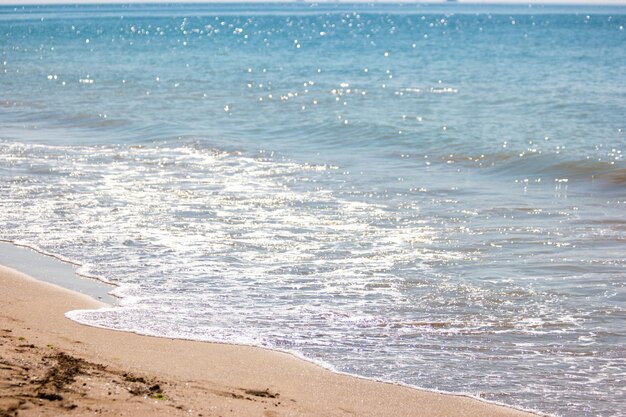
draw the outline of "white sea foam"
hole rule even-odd
[[[445,218],[429,218],[433,202],[441,209],[458,204],[456,200],[432,198],[433,192],[420,193],[421,210],[410,204],[344,195],[328,188],[342,172],[330,166],[261,159],[187,145],[70,147],[3,143],[0,150],[12,172],[23,172],[4,184],[5,194],[12,197],[3,201],[4,236],[19,237],[23,245],[38,242],[40,252],[65,254],[63,258],[82,265],[79,273],[115,282],[120,307],[68,313],[68,317],[86,324],[151,335],[254,345],[295,352],[333,364],[336,370],[423,385],[421,378],[407,380],[386,364],[389,359],[428,361],[435,353],[471,374],[482,369],[463,366],[462,361],[496,355],[504,362],[515,362],[520,355],[530,361],[545,360],[547,352],[527,337],[561,337],[578,339],[582,321],[549,302],[551,295],[512,281],[468,281],[440,272],[457,264],[478,263],[483,256],[478,250],[467,252],[448,243],[451,229],[433,226]],[[447,390],[455,390],[454,379],[430,369],[420,369],[420,375],[437,375]],[[500,339],[501,347],[488,347],[478,341],[485,337]],[[567,354],[549,357],[555,367],[566,363]],[[383,364],[381,374],[368,367],[367,362]],[[535,312],[518,315],[520,308]],[[472,314],[472,304],[482,308]]]

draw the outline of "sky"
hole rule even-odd
[[[218,2],[232,2],[232,0],[136,0],[0,0],[0,5],[5,5],[46,4],[76,4],[99,3],[195,3]],[[602,4],[615,5],[626,5],[626,0],[459,0],[460,3],[491,3],[514,4],[581,4],[598,5]],[[445,0],[378,0],[378,2],[390,1],[393,2],[405,1],[418,2],[428,2],[433,3],[442,2]],[[235,0],[237,1],[262,2],[281,1],[285,0]],[[370,0],[339,0],[349,2],[373,2]],[[316,2],[313,0],[305,0],[308,2]],[[317,2],[325,2],[323,0]]]
[[[100,3],[196,3],[217,2],[232,2],[232,0],[0,0],[0,5],[16,5],[39,4],[77,4]],[[626,5],[626,0],[459,0],[459,3],[491,3],[514,4],[580,4],[599,5],[603,4],[610,5]],[[444,0],[378,0],[377,2],[381,2],[387,1],[396,2],[422,2],[431,3],[444,2]],[[286,0],[234,0],[236,1],[261,2],[284,1]],[[339,0],[347,2],[375,2],[370,0]],[[315,2],[315,0],[304,0],[308,2]],[[326,2],[323,0],[318,0],[318,2]]]

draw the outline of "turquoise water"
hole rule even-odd
[[[116,283],[122,306],[95,312],[71,312],[70,317],[80,322],[147,334],[257,345],[291,351],[343,372],[460,393],[559,415],[620,415],[626,407],[626,135],[626,8],[432,5],[218,5],[0,7],[0,236],[82,264],[81,273]]]

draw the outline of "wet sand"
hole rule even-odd
[[[106,305],[83,295],[32,278],[12,269],[0,266],[0,416],[170,416],[260,416],[267,417],[290,416],[377,416],[529,416],[536,415],[462,396],[440,394],[337,374],[288,354],[260,348],[149,337],[80,325],[63,316],[68,310],[98,308]]]

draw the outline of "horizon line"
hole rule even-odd
[[[602,0],[598,1],[588,0],[372,0],[324,0],[320,1],[312,0],[197,0],[73,0],[18,0],[14,1],[10,0],[0,6],[32,6],[61,5],[69,6],[90,5],[121,5],[144,4],[159,4],[172,5],[179,4],[183,5],[188,4],[295,4],[369,4],[373,5],[380,4],[407,4],[454,5],[497,5],[538,6],[626,6],[626,0]]]

